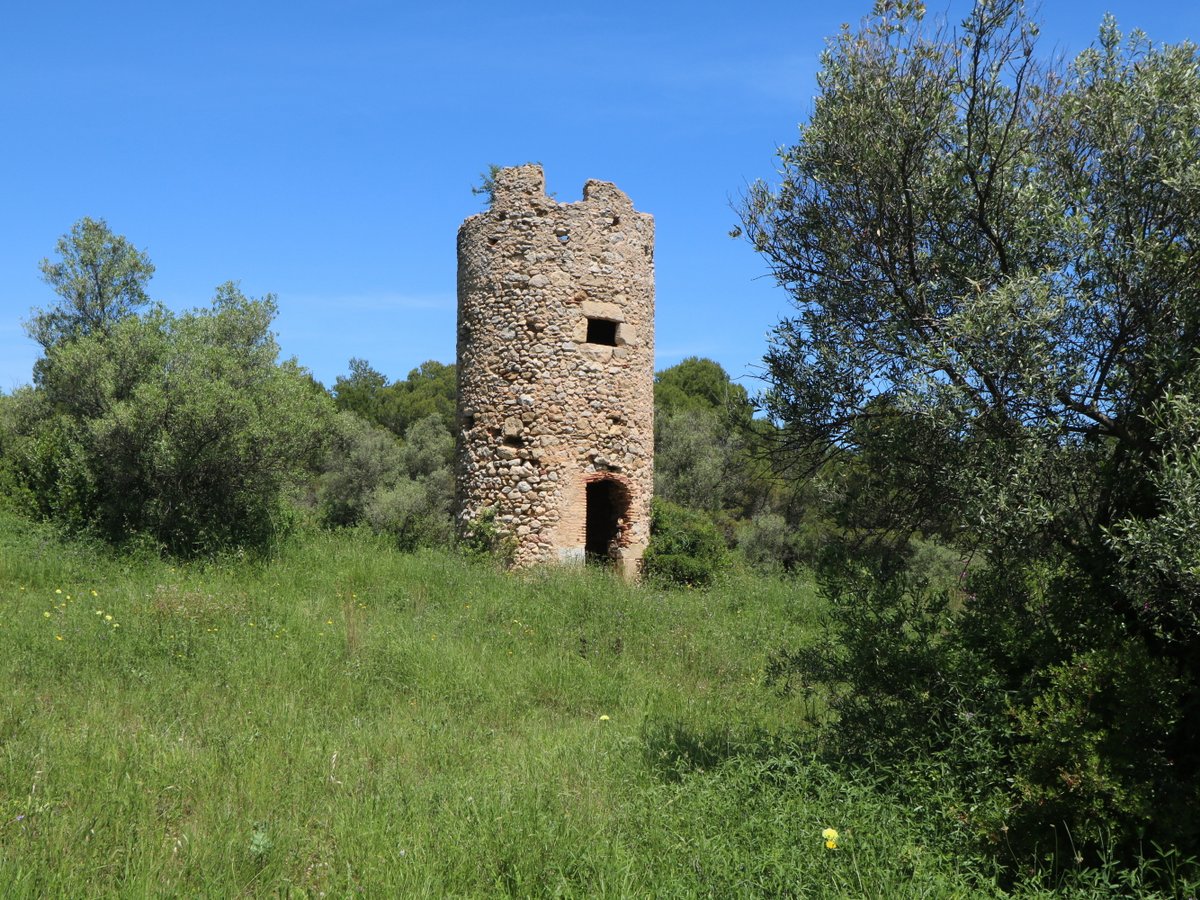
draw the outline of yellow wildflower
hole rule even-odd
[[[821,835],[825,842],[826,849],[832,850],[837,849],[837,843],[839,835],[838,830],[828,827],[822,831]]]

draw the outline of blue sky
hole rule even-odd
[[[78,217],[101,217],[150,255],[157,267],[150,294],[175,309],[207,304],[216,285],[232,278],[249,294],[276,293],[281,307],[276,326],[282,348],[329,385],[355,355],[396,379],[426,359],[454,361],[456,235],[461,220],[483,208],[470,189],[487,165],[540,161],[559,200],[577,200],[588,177],[614,181],[657,220],[657,364],[662,369],[689,355],[712,356],[752,389],[766,334],[789,306],[746,243],[726,236],[737,220],[730,206],[750,180],[772,177],[774,149],[791,141],[810,108],[823,39],[869,11],[869,2],[441,3],[437,7],[395,2],[75,2],[8,3],[0,29],[0,110],[6,133],[0,153],[0,391],[28,382],[37,350],[20,328],[30,309],[54,302],[36,266]],[[1042,50],[1073,54],[1092,40],[1105,10],[1160,42],[1200,38],[1200,5],[1190,0],[1045,0]],[[960,18],[967,5],[929,3],[931,13]]]

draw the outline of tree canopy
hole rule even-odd
[[[153,268],[146,256],[100,222],[83,219],[59,243],[62,265],[43,264],[59,294],[73,299],[34,316],[45,351],[36,365],[34,387],[19,390],[0,408],[0,476],[25,510],[79,532],[90,532],[118,544],[136,540],[181,555],[268,546],[290,518],[285,493],[316,465],[333,405],[296,363],[277,361],[279,349],[270,328],[277,308],[273,297],[247,298],[232,281],[218,287],[210,307],[177,314],[148,301],[141,289]]]
[[[745,387],[733,381],[721,365],[713,360],[699,357],[689,357],[655,375],[655,403],[663,409],[672,411],[685,408],[702,409],[718,413],[740,424],[748,422],[753,415],[753,407]]]
[[[1035,54],[1038,29],[1018,0],[979,2],[957,29],[927,21],[920,2],[878,2],[872,18],[832,39],[823,57],[818,98],[796,144],[781,150],[778,182],[753,185],[741,209],[744,231],[793,300],[796,311],[775,329],[767,357],[766,409],[781,429],[788,451],[815,470],[829,459],[874,460],[858,506],[877,511],[869,527],[941,534],[977,562],[964,582],[964,609],[941,631],[861,628],[849,641],[927,641],[904,662],[875,645],[872,665],[839,674],[862,688],[842,711],[848,723],[856,707],[894,738],[935,722],[943,747],[963,730],[950,717],[968,713],[1008,766],[1010,819],[1027,815],[1032,835],[1057,816],[1096,840],[1107,828],[1129,840],[1159,803],[1158,832],[1172,840],[1196,840],[1179,803],[1194,803],[1200,760],[1200,595],[1196,588],[1200,543],[1178,537],[1200,532],[1195,406],[1200,384],[1200,56],[1195,45],[1156,46],[1137,31],[1125,38],[1106,17],[1096,43],[1065,68],[1044,62]],[[1045,714],[1080,688],[1079,665],[1094,695],[1064,753],[1062,731]],[[925,669],[933,680],[922,704],[910,691],[918,675],[879,666],[910,664],[943,635],[950,655]],[[1138,722],[1121,711],[1153,668],[1158,694],[1138,700]],[[872,594],[899,616],[904,590]],[[981,693],[984,685],[1007,701],[997,707]],[[1126,765],[1132,747],[1143,763],[1136,772]]]
[[[154,273],[154,267],[146,253],[133,246],[122,236],[114,234],[104,220],[85,217],[76,222],[69,233],[61,237],[57,243],[58,260],[43,259],[40,264],[43,279],[59,296],[59,302],[45,310],[36,310],[26,326],[29,335],[46,349],[65,340],[109,330],[113,325],[145,306],[150,301],[144,288]]]
[[[338,376],[333,389],[334,400],[340,409],[352,411],[367,421],[386,428],[402,437],[413,424],[432,415],[439,418],[447,432],[452,434],[455,413],[456,367],[431,360],[410,371],[405,379],[389,383],[388,378],[363,359],[353,358],[349,362],[350,371],[347,376]]]
[[[1178,392],[1194,390],[1200,322],[1200,216],[1200,133],[1195,126],[1200,93],[1195,46],[1154,47],[1138,32],[1124,40],[1109,18],[1097,43],[1061,74],[1041,66],[1032,53],[1037,31],[1015,0],[978,5],[957,33],[925,26],[919,3],[881,4],[869,27],[837,36],[826,52],[816,107],[797,144],[783,151],[779,185],[755,184],[743,207],[744,228],[795,302],[797,313],[777,326],[768,357],[768,411],[785,425],[795,447],[833,454],[857,446],[869,419],[904,416],[924,418],[945,441],[971,445],[986,470],[1023,455],[1035,468],[1016,490],[1058,494],[1032,531],[1087,554],[1105,542],[1105,531],[1127,515],[1151,515],[1157,506],[1147,464],[1158,446],[1157,406]],[[1075,463],[1080,454],[1105,461],[1103,481],[1087,478]],[[1068,467],[1073,490],[1051,492],[1044,480],[1062,476],[1055,459]],[[969,479],[958,500],[983,497],[994,509],[992,492]]]

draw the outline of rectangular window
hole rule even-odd
[[[602,319],[588,318],[587,323],[587,343],[611,346],[616,346],[617,322]]]

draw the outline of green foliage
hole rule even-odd
[[[377,490],[391,486],[403,475],[400,443],[390,431],[373,425],[351,412],[340,411],[334,420],[328,448],[317,488],[317,498],[322,523],[328,526],[348,526],[361,522],[372,496]]]
[[[711,360],[692,357],[655,375],[655,494],[676,504],[717,514],[728,513],[736,517],[751,515],[765,505],[774,484],[760,459],[762,423],[752,422],[753,409],[743,387],[732,382],[722,366]]]
[[[1191,384],[1186,392],[1167,394],[1152,413],[1159,427],[1155,440],[1159,451],[1151,481],[1156,497],[1155,514],[1144,519],[1131,516],[1116,522],[1108,534],[1109,543],[1118,557],[1118,576],[1124,594],[1131,599],[1139,616],[1159,639],[1176,642],[1183,636],[1200,634],[1200,501],[1200,398]]]
[[[444,421],[439,414],[433,413],[415,422],[405,432],[405,438],[401,453],[401,461],[407,474],[413,478],[427,477],[435,472],[449,470],[454,460],[455,443],[453,436],[446,431]]]
[[[1045,685],[1024,707],[1014,710],[1016,746],[1013,751],[1013,783],[1018,795],[1012,819],[1035,828],[1041,821],[1079,823],[1086,830],[1074,832],[1079,849],[1101,847],[1109,832],[1141,832],[1153,824],[1155,831],[1179,835],[1195,830],[1191,822],[1200,792],[1178,784],[1170,771],[1172,756],[1161,736],[1170,734],[1176,725],[1175,696],[1182,687],[1178,673],[1169,661],[1153,658],[1143,643],[1129,640],[1110,648],[1079,653],[1066,663],[1049,667],[1040,675]],[[1164,798],[1163,787],[1183,791],[1183,797]]]
[[[655,380],[655,405],[665,411],[674,411],[680,409],[701,409],[720,414],[732,422],[744,425],[749,423],[754,411],[745,388],[733,382],[720,364],[710,359],[695,357],[688,357],[676,365],[657,373]]]
[[[388,430],[374,426],[348,411],[338,415],[336,431],[318,485],[318,503],[324,525],[345,526],[364,522],[377,532],[392,535],[403,550],[448,543],[452,536],[450,506],[453,496],[452,458],[454,446],[439,416],[433,415],[414,423],[401,443]]]
[[[965,654],[959,667],[965,674],[984,671],[1005,697],[1004,716],[994,715],[991,728],[1003,753],[1000,764],[1011,788],[1008,817],[1026,842],[1046,842],[1053,826],[1068,828],[1076,837],[1077,851],[1091,857],[1105,844],[1128,858],[1135,848],[1120,838],[1129,834],[1167,846],[1195,847],[1199,836],[1192,811],[1200,798],[1193,772],[1192,740],[1181,724],[1188,708],[1179,701],[1196,692],[1187,661],[1161,654],[1149,635],[1140,634],[1122,619],[1097,614],[1092,576],[1066,559],[1055,567],[1008,569],[984,568],[968,577],[973,596],[949,633]]]
[[[1065,70],[1039,64],[1034,54],[1037,30],[1017,0],[977,4],[957,32],[928,26],[921,3],[878,4],[872,19],[830,41],[819,78],[820,95],[796,145],[781,151],[781,182],[753,186],[742,210],[744,229],[795,302],[796,314],[778,325],[766,359],[770,387],[763,402],[778,427],[787,463],[822,476],[833,491],[838,529],[874,570],[863,583],[832,569],[828,586],[839,617],[828,655],[783,658],[777,674],[826,685],[846,744],[873,747],[900,771],[942,767],[972,830],[1025,860],[1059,829],[1074,835],[1081,860],[1132,859],[1147,839],[1196,853],[1200,840],[1186,813],[1200,779],[1200,618],[1197,613],[1195,529],[1200,522],[1196,345],[1200,342],[1200,146],[1200,51],[1192,44],[1155,47],[1138,32],[1125,41],[1107,18],[1097,43]],[[963,591],[935,591],[899,573],[916,559],[933,572],[934,555],[913,553],[913,535],[978,559]],[[1061,841],[1054,863],[1064,872],[1075,857]]]
[[[730,477],[734,472],[731,435],[716,412],[701,408],[682,408],[658,411],[655,417],[656,448],[655,455],[655,495],[676,504],[715,512],[725,508],[730,490]]]
[[[455,416],[457,382],[456,367],[452,364],[444,364],[431,360],[410,371],[403,382],[397,383],[400,390],[399,412],[394,426],[407,434],[410,427],[419,421],[434,416],[438,417],[447,433],[453,436]]]
[[[798,315],[779,324],[767,362],[771,389],[763,400],[796,450],[844,456],[890,444],[867,465],[880,485],[869,493],[889,507],[871,529],[897,526],[934,535],[970,522],[981,538],[1027,554],[1066,548],[1084,565],[1101,570],[1113,562],[1105,534],[1117,521],[1154,512],[1155,407],[1189,378],[1199,326],[1196,280],[1183,274],[1197,264],[1196,209],[1200,202],[1200,139],[1189,124],[1200,94],[1194,46],[1154,48],[1139,34],[1123,45],[1113,23],[1105,22],[1100,42],[1064,73],[1047,74],[1032,58],[1036,30],[1015,1],[978,6],[954,36],[924,26],[919,6],[885,6],[860,32],[843,31],[824,56],[820,98],[798,144],[782,151],[782,182],[752,188],[743,211],[747,232],[795,300]]]
[[[1134,856],[1114,838],[1121,834],[1156,835],[1185,847],[1196,841],[1193,811],[1200,795],[1184,764],[1189,748],[1179,743],[1179,696],[1191,693],[1183,665],[1154,654],[1145,640],[1091,614],[1087,579],[1065,563],[1060,569],[1032,572],[980,568],[967,577],[972,594],[960,596],[903,575],[887,578],[853,567],[826,573],[824,587],[833,604],[825,640],[795,651],[779,650],[768,669],[770,682],[805,698],[821,721],[837,726],[826,730],[832,752],[892,771],[902,794],[923,803],[933,777],[942,796],[942,811],[973,847],[995,847],[1006,861],[1023,866],[1028,859],[1053,876],[1075,866]],[[1057,833],[1073,836],[1048,855]]]
[[[350,360],[351,376],[338,378],[334,388],[335,402],[345,417],[338,449],[328,455],[320,489],[323,521],[331,526],[367,522],[377,532],[390,534],[404,549],[449,543],[454,533],[449,512],[453,497],[453,431],[456,379],[455,367],[429,361],[410,372],[406,380],[392,383],[362,359]]]
[[[708,587],[728,563],[724,539],[709,518],[701,512],[685,508],[656,497],[652,503],[651,541],[643,557],[643,571],[649,578],[671,584],[689,587]]]
[[[12,420],[15,405],[11,396],[0,393],[0,509],[12,505],[17,489],[14,470],[9,460],[12,450],[13,439],[15,432],[14,424]]]
[[[366,521],[377,531],[392,535],[401,549],[412,550],[419,546],[447,545],[453,538],[453,525],[450,516],[450,505],[453,495],[453,479],[448,469],[441,469],[421,479],[403,479],[390,488],[379,491],[372,498],[366,512]]]
[[[58,304],[46,310],[35,311],[26,327],[29,335],[46,349],[75,338],[106,332],[115,324],[134,314],[150,301],[144,289],[154,272],[154,267],[145,252],[138,250],[122,236],[113,234],[105,221],[85,217],[74,224],[70,233],[62,236],[57,243],[58,261],[43,259],[40,265],[43,279],[60,297]]]
[[[37,367],[35,387],[17,392],[5,417],[6,467],[23,509],[75,531],[89,531],[113,542],[148,541],[174,554],[189,555],[236,547],[266,548],[290,518],[284,494],[312,468],[320,452],[330,405],[293,362],[275,363],[278,349],[268,328],[276,310],[273,298],[249,300],[231,282],[219,287],[210,309],[176,315],[156,306],[143,316],[128,315],[104,328],[49,346]]]
[[[375,530],[393,535],[402,549],[412,549],[419,545],[447,544],[453,537],[453,529],[450,512],[454,489],[452,470],[454,444],[446,432],[441,417],[435,414],[416,422],[408,431],[399,455],[404,477],[373,495],[366,511],[366,518]]]
[[[767,512],[756,516],[739,526],[736,533],[737,549],[745,560],[762,571],[792,571],[812,560],[813,553],[802,534],[790,526],[785,517],[777,513]]]
[[[487,507],[468,523],[459,537],[459,547],[471,556],[492,560],[504,568],[510,567],[515,557],[518,542],[508,529],[501,529],[496,522],[497,511],[495,507]]]
[[[485,198],[486,204],[490,207],[494,200],[496,175],[503,167],[494,163],[488,165],[487,171],[480,173],[480,182],[476,185],[472,185],[471,189],[471,193],[476,196],[481,196]]]
[[[376,370],[365,360],[352,357],[349,363],[350,372],[348,376],[338,376],[332,391],[337,407],[341,410],[352,412],[366,422],[385,427],[384,422],[391,419],[390,411],[385,410],[387,405],[385,394],[388,382],[386,376]]]
[[[340,409],[351,411],[367,421],[390,430],[402,438],[414,423],[434,415],[439,417],[447,433],[453,435],[456,395],[456,370],[454,366],[428,361],[410,371],[406,379],[389,384],[386,377],[364,360],[355,358],[350,361],[350,376],[337,378],[333,390],[335,401]]]
[[[884,571],[896,570],[911,558],[915,535],[937,536],[952,539],[962,532],[954,487],[964,464],[961,458],[967,451],[924,417],[900,410],[890,398],[880,397],[867,404],[849,434],[855,451],[832,459],[822,469],[823,509],[861,559],[871,559]]]

